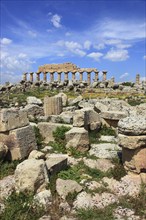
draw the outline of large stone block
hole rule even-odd
[[[51,141],[54,141],[53,132],[54,131],[55,131],[57,127],[59,127],[64,126],[72,128],[72,125],[64,124],[54,123],[44,122],[40,122],[39,124],[38,122],[38,127],[43,138],[44,138],[44,142],[47,143]]]
[[[31,125],[16,129],[15,129],[9,132],[9,134],[6,139],[5,142],[9,149],[9,154],[8,156],[10,160],[12,160],[23,159],[27,157],[31,151],[37,149],[37,148],[34,131],[33,130],[31,126],[29,126]]]
[[[9,109],[1,109],[0,112],[0,132],[3,132],[12,130],[18,128],[23,127],[29,124],[29,121],[27,117],[27,113],[23,110]]]
[[[63,170],[67,169],[67,155],[57,154],[53,154],[48,156],[46,162],[45,160],[46,166],[50,175],[53,175],[58,173]]]
[[[15,181],[15,185],[16,191],[21,192],[27,193],[28,192],[39,192],[44,189],[47,185],[49,181],[47,176],[47,172],[46,167],[44,160],[28,159],[29,160],[25,160],[16,167],[15,174],[14,173]]]
[[[88,131],[83,128],[81,128],[73,127],[72,129],[67,132],[66,133],[65,135],[67,143],[66,148],[68,148],[72,147],[80,151],[87,151],[89,148],[89,140]]]
[[[73,126],[78,127],[84,127],[85,121],[85,112],[81,110],[77,110],[74,112],[73,119]]]
[[[124,134],[118,134],[118,144],[122,147],[130,149],[134,149],[146,146],[146,135],[132,136],[122,135]]]
[[[45,116],[55,115],[59,115],[62,111],[62,98],[60,97],[54,97],[56,96],[52,97],[47,97],[47,95],[44,99],[44,110]]]
[[[118,129],[119,133],[132,136],[146,135],[146,117],[140,116],[129,116],[131,117],[127,117],[122,119],[118,122]]]
[[[128,148],[123,148],[122,151],[122,160],[124,164],[124,166],[126,170],[131,172],[140,173],[144,171],[145,169],[146,171],[146,148],[141,148],[133,150],[127,149]]]

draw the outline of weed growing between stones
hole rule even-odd
[[[44,139],[40,133],[39,128],[35,126],[33,126],[33,129],[35,133],[36,141],[38,148],[39,151],[41,149],[43,145],[43,141]]]
[[[12,193],[5,202],[5,208],[4,212],[1,213],[0,218],[2,220],[14,220],[12,219],[19,220],[25,220],[23,219],[31,220],[35,220],[42,216],[45,212],[44,212],[43,208],[40,207],[36,204],[34,204],[33,199],[33,195],[26,195],[22,193],[16,194],[18,193]]]
[[[19,163],[23,161],[21,160],[22,161],[19,160],[15,160],[11,162],[7,161],[0,161],[0,179],[4,179],[3,178],[9,175],[13,175],[16,168]]]
[[[84,179],[88,179],[90,176],[90,179],[94,180],[99,181],[104,177],[106,176],[111,177],[111,175],[110,171],[104,172],[103,172],[100,170],[92,168],[89,168],[89,167],[85,165],[83,161],[80,161],[78,164],[68,168],[67,170],[63,171],[61,171],[58,175],[59,178],[61,178],[65,180],[69,179],[77,181],[79,183]]]
[[[57,127],[55,131],[53,132],[53,136],[55,141],[53,142],[49,142],[49,145],[53,147],[54,151],[60,152],[63,153],[67,153],[65,146],[66,145],[65,134],[65,133],[71,129],[70,127],[60,126],[62,127]]]
[[[110,205],[103,209],[92,208],[82,209],[78,209],[76,215],[77,218],[81,220],[113,220],[115,219],[113,215],[113,210],[115,206],[114,205]]]
[[[101,135],[108,136],[114,136],[115,138],[116,134],[115,130],[114,130],[110,127],[105,126],[107,125],[103,125],[99,131],[89,131],[89,140],[90,144],[95,144],[106,143],[108,142],[101,141],[99,140],[101,136]]]

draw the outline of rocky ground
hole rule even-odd
[[[146,103],[137,103],[140,105],[132,106],[126,101],[115,98],[103,98],[85,99],[81,94],[74,98],[70,98],[64,93],[60,93],[50,98],[40,99],[34,97],[28,96],[23,106],[19,104],[14,107],[4,108],[0,108],[0,142],[1,176],[0,185],[0,216],[2,220],[9,220],[13,219],[20,220],[28,219],[51,220],[115,220],[121,219],[136,220],[142,220],[146,219],[146,187],[145,189],[146,180]]]

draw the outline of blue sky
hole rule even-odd
[[[73,62],[80,67],[90,67],[96,68],[100,71],[107,70],[108,72],[107,78],[110,79],[113,75],[117,82],[122,81],[135,81],[135,76],[138,72],[143,80],[146,75],[146,8],[146,0],[140,0],[70,0],[66,1],[60,0],[56,1],[44,0],[40,1],[22,0],[12,1],[14,0],[1,0],[1,34],[0,38],[1,48],[1,73],[0,84],[4,83],[5,81],[16,82],[20,80],[23,72],[35,72],[40,65],[51,63]]]

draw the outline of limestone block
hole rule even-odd
[[[67,143],[66,148],[72,147],[75,148],[80,151],[87,151],[89,148],[89,138],[87,130],[83,129],[85,128],[80,128],[74,127],[72,129],[67,132],[66,133],[65,135]]]
[[[58,154],[53,154],[48,156],[46,161],[45,161],[48,172],[51,176],[52,175],[59,173],[62,169],[63,170],[67,169],[67,157],[66,155]]]
[[[54,141],[53,132],[54,131],[55,131],[57,127],[65,126],[68,127],[72,128],[72,125],[63,124],[55,123],[44,122],[40,122],[39,124],[38,122],[38,126],[40,133],[44,139],[45,144],[46,143],[49,143],[50,141]]]
[[[108,111],[108,107],[105,105],[99,102],[96,102],[95,107],[94,108],[96,112],[101,113],[99,112],[104,112]]]
[[[42,103],[41,99],[39,99],[34,96],[30,96],[26,98],[28,99],[26,100],[28,104],[42,105]]]
[[[77,193],[81,192],[82,188],[83,187],[76,182],[77,181],[71,180],[65,180],[58,178],[56,182],[56,188],[58,195],[65,199],[68,194],[71,193],[77,192]]]
[[[66,94],[62,92],[55,96],[56,97],[61,97],[62,99],[62,103],[63,107],[67,105],[67,103],[68,99]]]
[[[119,146],[130,149],[134,149],[146,146],[146,135],[132,136],[125,135],[121,134],[118,134],[118,142]]]
[[[109,169],[114,167],[114,166],[111,162],[110,160],[106,159],[99,159],[95,160],[91,159],[83,158],[84,164],[89,167],[93,169],[97,169],[100,170],[104,172],[108,171]]]
[[[29,155],[28,159],[33,159],[31,158],[38,159],[45,159],[45,154],[43,152],[35,150],[31,151],[31,153]]]
[[[10,130],[18,128],[23,127],[29,124],[28,117],[27,119],[27,114],[24,110],[8,109],[1,109],[0,112],[0,132],[10,131]]]
[[[10,196],[13,191],[14,193],[15,187],[14,175],[10,175],[6,177],[5,177],[1,180],[0,181],[0,201],[4,201],[6,199]]]
[[[27,113],[27,116],[30,118],[38,117],[39,116],[43,116],[44,114],[43,108],[37,105],[31,104],[27,104],[29,105],[26,105],[24,109]]]
[[[5,142],[9,149],[10,153],[8,156],[9,156],[9,159],[13,160],[22,159],[26,158],[32,150],[35,150],[37,148],[34,131],[33,130],[31,126],[29,126],[31,125],[27,126],[10,131],[6,141]]]
[[[85,121],[85,112],[81,110],[77,110],[74,112],[73,119],[73,126],[78,127],[84,127]]]
[[[78,97],[74,99],[69,101],[68,99],[69,103],[69,106],[76,105],[84,98],[80,95],[79,97],[78,95]]]
[[[143,171],[144,170],[146,170],[146,148],[140,148],[133,150],[128,149],[126,148],[122,148],[122,160],[124,164],[125,169],[128,171],[135,172],[135,173],[139,173]]]
[[[21,192],[35,192],[33,193],[39,192],[42,190],[44,190],[48,183],[47,171],[46,168],[44,160],[28,159],[29,160],[25,160],[16,167],[15,174],[14,173],[15,181],[15,185],[16,191]]]
[[[106,143],[103,143],[99,144],[91,144],[91,149],[89,150],[89,154],[92,155],[94,155],[99,158],[110,158],[108,159],[112,158],[117,157],[117,153],[122,149],[116,144]]]
[[[84,108],[81,110],[85,112],[85,128],[88,128],[88,126],[90,130],[99,130],[99,129],[101,126],[101,119],[99,115],[96,111],[93,110],[93,108]]]
[[[50,206],[52,203],[52,198],[51,191],[49,190],[44,190],[40,192],[35,195],[34,198],[35,203],[40,205],[41,206],[47,211],[50,207]]]
[[[55,115],[59,115],[62,111],[62,98],[60,97],[47,97],[47,95],[44,99],[44,110],[45,116]]]
[[[119,133],[132,136],[136,135],[134,136],[145,135],[146,133],[146,117],[140,116],[133,116],[132,114],[132,116],[121,119],[118,123],[118,129]]]
[[[127,115],[125,113],[118,111],[107,111],[105,112],[101,112],[101,117],[105,119],[114,120],[118,120],[119,121],[121,119],[126,117]]]

